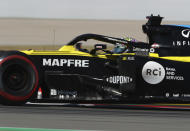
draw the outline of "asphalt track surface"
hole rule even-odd
[[[14,127],[37,128],[65,129],[96,130],[103,130],[124,131],[128,130],[139,131],[158,131],[162,130],[173,131],[186,131],[190,129],[190,111],[177,111],[155,110],[129,109],[97,108],[87,107],[89,108],[83,107],[68,107],[60,105],[44,106],[46,105],[27,105],[25,106],[19,106],[21,107],[15,106],[12,107],[8,106],[0,106],[0,127]]]

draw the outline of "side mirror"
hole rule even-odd
[[[102,50],[107,49],[107,45],[105,44],[95,44],[94,47],[94,49],[98,50]]]
[[[105,51],[103,50],[107,49],[107,45],[105,44],[95,44],[94,49],[93,48],[90,52],[90,54],[95,55],[97,51],[101,50]]]

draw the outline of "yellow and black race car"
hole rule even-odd
[[[56,51],[37,51],[33,50],[17,51],[0,51],[0,99],[2,104],[15,105],[23,104],[28,101],[32,101],[36,99],[36,97],[41,100],[62,100],[63,102],[98,101],[126,101],[131,100],[159,98],[167,99],[178,98],[184,100],[190,96],[189,78],[190,70],[190,26],[184,25],[161,25],[162,16],[148,16],[148,22],[143,26],[143,30],[147,35],[150,41],[146,43],[94,34],[85,34],[77,37]],[[96,44],[93,50],[89,50],[81,48],[81,41],[86,41],[92,39],[114,45],[116,47],[112,50],[108,50],[105,44]],[[42,91],[42,97],[37,93],[39,90]],[[105,52],[99,55],[98,51]]]

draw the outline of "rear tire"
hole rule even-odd
[[[7,105],[22,105],[26,103],[28,99],[30,99],[34,93],[37,89],[38,85],[38,72],[36,68],[30,59],[23,55],[23,56],[19,54],[20,55],[11,55],[6,57],[0,61],[0,99],[2,104]]]

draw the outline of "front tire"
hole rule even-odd
[[[18,54],[20,55],[11,55],[6,57],[0,61],[0,99],[2,104],[7,105],[21,105],[27,102],[27,100],[31,98],[31,97],[37,89],[38,85],[38,72],[35,66],[31,60],[26,56],[22,55]]]

